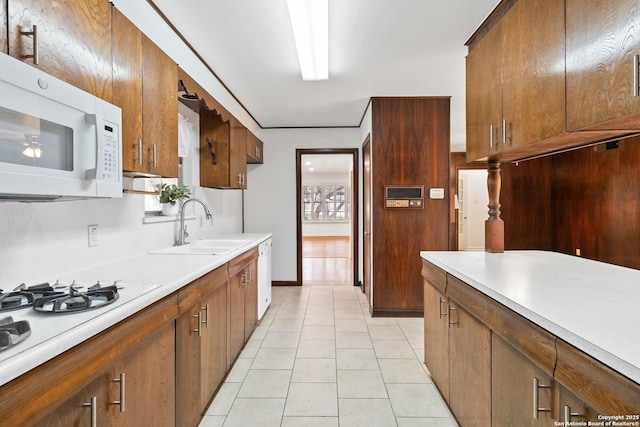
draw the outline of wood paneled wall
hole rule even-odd
[[[418,97],[414,98],[372,98],[372,157],[373,267],[373,315],[421,315],[423,310],[423,290],[419,250],[447,250],[449,246],[449,171],[450,99],[446,97]],[[425,190],[424,209],[398,208],[385,208],[384,190],[387,185],[423,185]],[[444,188],[445,199],[429,199],[429,188]]]
[[[600,152],[587,148],[522,163],[518,166],[511,164],[502,164],[502,216],[505,222],[505,249],[544,249],[575,255],[578,248],[583,257],[633,268],[640,269],[640,136],[619,141],[619,148]]]

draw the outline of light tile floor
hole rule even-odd
[[[423,318],[370,318],[368,305],[360,289],[352,286],[305,286],[300,287],[274,287],[271,306],[242,352],[201,422],[200,427],[265,427],[276,426],[297,427],[426,426],[453,427],[457,425],[432,382],[423,362]]]

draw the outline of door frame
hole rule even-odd
[[[359,188],[358,183],[359,178],[358,173],[358,156],[359,152],[358,148],[323,148],[319,149],[296,149],[296,225],[297,255],[296,254],[297,274],[296,285],[302,286],[303,282],[302,255],[302,193],[302,155],[328,155],[347,154],[352,156],[353,174],[351,181],[351,221],[352,249],[352,277],[354,286],[359,286],[358,279],[359,270],[358,255],[358,248],[359,244],[358,235],[359,226],[358,213]]]
[[[362,234],[363,246],[363,266],[362,289],[369,305],[370,311],[372,306],[371,299],[372,262],[373,262],[371,249],[372,249],[371,243],[372,239],[371,231],[372,227],[371,208],[371,137],[369,133],[362,144],[362,155],[363,197],[363,230]]]

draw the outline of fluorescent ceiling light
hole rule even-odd
[[[328,0],[287,0],[288,8],[296,45],[303,80],[327,80],[329,75],[328,52]]]

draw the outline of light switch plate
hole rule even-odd
[[[430,188],[430,199],[444,199],[444,188]]]
[[[93,247],[98,246],[98,225],[89,225],[88,228],[88,243],[89,247]]]

